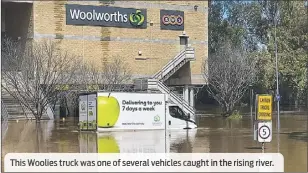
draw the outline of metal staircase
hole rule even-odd
[[[16,99],[3,89],[2,88],[1,97],[2,103],[5,107],[7,112],[8,118],[8,120],[17,119],[35,119],[35,117],[31,111],[25,107],[21,105],[17,99]],[[43,115],[41,118],[42,120],[47,119],[53,119],[52,114],[51,116],[48,109],[47,112],[43,113]],[[34,107],[36,105],[31,105],[31,107]],[[49,109],[51,108],[46,108]]]
[[[161,81],[165,81],[170,77],[183,66],[188,62],[191,61],[195,60],[194,51],[195,50],[191,47],[186,47],[162,68],[162,69],[152,76],[152,78],[157,79]]]
[[[160,81],[156,79],[148,79],[148,89],[151,90],[158,90],[162,93],[168,94],[168,99],[173,103],[177,105],[181,108],[182,108],[184,112],[188,114],[188,112],[193,119],[194,119],[195,114],[195,110],[194,107],[190,106],[188,102],[187,102],[182,98],[177,95],[173,92],[164,84]]]
[[[162,69],[152,76],[152,78],[148,79],[147,80],[147,89],[150,90],[157,90],[161,92],[162,93],[168,94],[168,100],[173,103],[179,106],[186,114],[190,114],[190,117],[192,117],[192,119],[195,119],[195,108],[192,106],[180,96],[171,91],[166,84],[162,83],[165,81],[169,78],[183,66],[188,62],[191,61],[195,60],[194,49],[191,47],[187,47],[187,45],[184,49],[165,65]]]

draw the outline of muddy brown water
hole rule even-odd
[[[8,124],[8,129],[3,137],[2,144],[2,171],[4,157],[6,153],[12,153],[23,152],[27,153],[38,152],[72,153],[77,152],[149,152],[160,152],[197,153],[254,153],[261,152],[261,145],[257,142],[253,140],[251,121],[250,117],[246,117],[241,120],[228,120],[218,117],[206,118],[199,118],[199,129],[188,131],[184,130],[168,132],[167,139],[164,132],[150,131],[121,132],[105,133],[104,135],[88,132],[79,133],[76,128],[77,120],[71,119],[55,121],[42,121],[39,125],[32,121],[10,121]],[[307,159],[308,153],[307,148],[308,144],[307,129],[307,115],[297,115],[295,116],[282,116],[280,134],[276,135],[276,119],[273,120],[273,138],[272,142],[265,145],[265,152],[280,152],[284,156],[285,166],[285,172],[307,172]],[[165,138],[168,144],[165,148]]]

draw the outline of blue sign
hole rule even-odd
[[[276,98],[277,101],[280,101],[281,98],[280,95],[277,95]]]

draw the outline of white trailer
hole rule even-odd
[[[81,130],[113,131],[124,130],[145,130],[182,129],[186,128],[190,129],[197,128],[195,121],[188,115],[186,115],[182,109],[176,105],[167,102],[167,95],[155,93],[143,93],[105,92],[98,92],[96,93],[92,93],[79,96],[79,124]]]

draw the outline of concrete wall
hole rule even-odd
[[[207,44],[208,38],[207,1],[120,1],[115,1],[111,6],[127,8],[147,8],[147,22],[153,21],[153,25],[148,24],[146,29],[114,28],[116,27],[78,26],[66,25],[65,6],[66,3],[74,4],[95,5],[104,5],[97,1],[68,2],[62,1],[34,1],[34,39],[49,38],[60,38],[62,48],[77,56],[82,56],[85,60],[96,61],[102,60],[111,62],[114,57],[120,57],[127,63],[135,76],[143,77],[152,75],[159,70],[180,51],[179,36],[183,31],[160,30],[160,9],[175,10],[182,10],[185,14],[185,30],[187,35],[189,35],[189,42],[195,49],[196,57],[196,61],[190,64],[192,76],[192,82],[196,84],[204,83],[200,76],[202,68],[202,63],[208,54]],[[136,60],[135,58],[151,58],[147,60]],[[142,55],[138,56],[138,51],[142,51]],[[195,5],[198,5],[197,12],[194,8]]]

